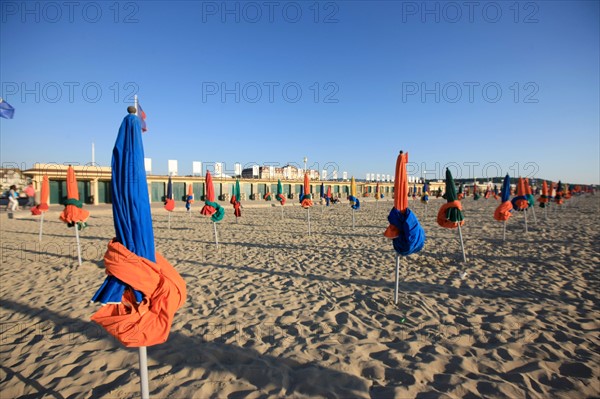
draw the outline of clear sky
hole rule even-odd
[[[34,162],[83,163],[91,162],[91,142],[95,142],[96,162],[108,166],[118,127],[135,92],[147,116],[148,131],[144,137],[146,157],[152,158],[153,172],[167,174],[167,159],[179,160],[179,175],[192,173],[192,161],[222,162],[232,171],[234,162],[282,165],[289,163],[301,164],[305,155],[313,168],[335,167],[363,179],[366,173],[392,174],[398,150],[409,151],[409,173],[421,176],[426,169],[428,178],[442,177],[443,166],[451,163],[463,178],[511,174],[581,183],[600,183],[599,60],[600,14],[598,1],[491,2],[333,1],[271,1],[241,2],[231,1],[27,2],[2,0],[0,16],[0,95],[16,109],[14,120],[0,119],[0,155],[3,166],[31,167]]]

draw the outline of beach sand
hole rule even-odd
[[[442,199],[430,200],[426,219],[421,201],[409,201],[428,234],[423,251],[401,259],[399,304],[393,304],[394,254],[391,243],[383,235],[392,201],[365,201],[356,215],[356,228],[352,229],[351,209],[346,202],[322,210],[318,205],[310,210],[312,234],[307,236],[306,212],[294,200],[285,206],[282,220],[280,206],[251,206],[248,201],[238,224],[228,203],[225,218],[218,226],[219,250],[215,248],[212,222],[199,215],[200,203],[195,203],[191,219],[180,202],[172,216],[170,231],[167,227],[167,212],[159,206],[152,207],[156,248],[174,265],[187,283],[188,299],[177,313],[167,343],[148,348],[150,391],[152,398],[257,398],[261,397],[418,398],[504,397],[509,398],[578,398],[600,396],[600,306],[598,301],[600,266],[599,196],[584,196],[571,199],[566,207],[553,206],[545,219],[543,209],[536,207],[537,224],[528,214],[528,234],[524,234],[524,214],[516,214],[507,224],[506,241],[502,242],[502,224],[491,217],[499,201],[463,199],[466,221],[463,232],[470,276],[461,281],[458,275],[463,266],[457,230],[442,229],[434,221]],[[123,347],[89,319],[99,305],[88,302],[105,277],[102,256],[114,232],[110,206],[90,207],[89,227],[82,232],[83,266],[77,267],[74,232],[57,218],[63,207],[53,206],[45,217],[43,242],[38,243],[39,219],[22,210],[13,220],[0,213],[2,251],[1,280],[1,336],[0,397],[5,398],[28,397],[61,398],[139,398],[138,349]]]

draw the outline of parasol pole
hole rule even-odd
[[[42,213],[40,222],[39,237],[39,242],[42,242],[43,226],[44,217],[44,213]]]
[[[467,262],[464,247],[462,233],[461,228],[460,221],[458,224],[458,229],[460,241],[462,251],[463,255],[463,259],[465,263]]]
[[[307,208],[307,212],[308,226],[308,233],[309,237],[311,235],[311,231],[310,216],[310,208],[311,207]]]
[[[139,349],[139,361],[140,377],[141,399],[149,399],[149,384],[147,362],[147,350],[146,346],[140,346]]]
[[[534,221],[534,223],[537,223],[537,220],[535,210],[535,205],[531,207],[532,209]]]
[[[168,228],[170,231],[171,225],[171,212],[169,212],[168,215]]]
[[[281,218],[283,221],[284,216],[283,205],[281,207]]]
[[[395,272],[395,284],[394,299],[394,303],[397,304],[398,303],[399,289],[399,274],[400,260],[400,256],[397,252],[396,254],[396,258],[395,267],[396,265]]]
[[[352,209],[352,229],[356,228],[355,227],[355,209]]]
[[[78,228],[78,224],[76,221],[74,228],[75,226],[75,232],[77,245],[78,257],[79,266],[83,265],[82,264],[81,253],[81,249]]]
[[[527,216],[527,209],[525,209],[524,212],[525,229],[525,232],[528,233]]]
[[[139,349],[139,357],[140,379],[140,383],[141,395],[142,399],[149,399],[149,391],[147,363],[147,353],[146,346],[140,346]],[[138,104],[138,98],[137,93],[134,97],[134,104],[136,111],[137,116]],[[170,218],[169,220],[169,229],[170,227]]]
[[[218,249],[219,244],[218,243],[218,237],[217,233],[216,222],[213,222],[214,232],[215,237],[215,241],[217,249]]]
[[[506,220],[504,220],[503,227],[503,241],[505,241],[506,233]]]

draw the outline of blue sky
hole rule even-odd
[[[179,160],[179,174],[191,174],[193,161],[224,162],[229,170],[235,163],[301,164],[305,155],[313,167],[335,164],[342,171],[363,179],[366,173],[392,173],[398,149],[409,151],[412,174],[441,178],[444,165],[460,165],[459,177],[483,177],[505,173],[580,183],[600,183],[599,60],[599,2],[479,2],[471,10],[465,2],[359,1],[315,2],[225,2],[199,1],[80,2],[71,7],[62,2],[1,2],[0,95],[17,110],[13,120],[0,119],[0,157],[3,165],[32,166],[34,162],[83,163],[91,162],[91,142],[95,142],[96,162],[108,166],[117,131],[134,92],[147,114],[146,157],[152,158],[154,173],[167,173],[167,159]]]

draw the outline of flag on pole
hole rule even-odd
[[[137,114],[140,119],[141,128],[142,132],[146,132],[147,130],[146,121],[145,123],[146,117],[146,115],[138,101],[137,106]]]
[[[0,117],[7,119],[13,119],[14,115],[14,108],[9,104],[1,98],[0,99]]]

